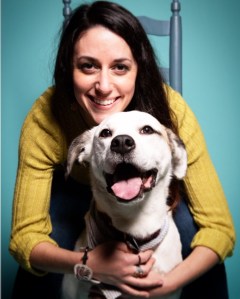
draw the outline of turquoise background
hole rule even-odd
[[[240,20],[239,16],[240,6],[239,0],[182,0],[183,40],[183,95],[197,116],[205,135],[211,156],[225,191],[234,220],[238,236],[240,232],[239,175],[240,123],[239,119],[240,101],[239,95],[240,81]],[[11,210],[17,163],[17,152],[20,129],[24,119],[33,102],[51,83],[51,75],[58,39],[58,29],[62,22],[62,0],[2,0],[2,136],[2,198],[1,218],[2,254],[2,299],[9,298],[17,265],[8,252],[11,218]],[[114,1],[123,5],[137,15],[145,14],[154,17],[168,18],[170,14],[169,1],[165,0],[120,0]],[[240,292],[240,248],[237,242],[234,255],[226,261],[231,299],[238,299]],[[160,62],[167,64],[167,55],[166,40],[159,42],[154,38],[153,43],[157,50],[161,49]],[[83,1],[72,1],[73,8]]]

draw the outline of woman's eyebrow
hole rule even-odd
[[[132,59],[128,58],[117,58],[119,59],[115,59],[114,62],[119,63],[126,61],[131,62],[132,62]]]
[[[99,62],[99,60],[98,59],[91,56],[80,56],[76,58],[77,61],[82,60],[87,60],[93,62]],[[121,63],[126,61],[131,62],[132,62],[132,59],[125,57],[121,57],[123,58],[118,58],[113,60],[114,63]]]
[[[77,61],[82,60],[86,60],[95,62],[93,61],[99,61],[97,59],[90,56],[80,56],[76,58]]]

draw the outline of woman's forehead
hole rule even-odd
[[[74,48],[74,54],[78,56],[82,56],[99,57],[103,55],[107,55],[115,59],[127,59],[134,60],[131,49],[123,38],[106,28],[102,26],[96,26],[89,29],[85,32],[81,36],[77,41]]]

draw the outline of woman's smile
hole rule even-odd
[[[112,99],[108,98],[97,98],[93,96],[89,95],[89,99],[95,104],[99,106],[103,106],[103,107],[112,105],[115,101],[116,101],[121,97],[111,98]],[[99,107],[100,109],[102,108],[100,107]]]

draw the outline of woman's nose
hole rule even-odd
[[[95,85],[96,90],[100,93],[105,94],[107,94],[111,92],[112,84],[111,85],[111,80],[110,76],[107,71],[101,71],[99,74],[98,79]]]

